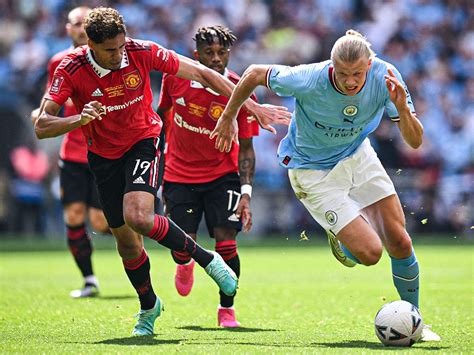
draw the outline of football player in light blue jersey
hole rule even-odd
[[[330,61],[293,67],[278,65],[253,65],[248,68],[233,93],[211,137],[216,137],[216,149],[228,151],[236,135],[235,117],[243,103],[258,85],[266,86],[278,95],[295,97],[296,104],[288,132],[278,148],[278,156],[281,166],[288,168],[290,181],[296,195],[313,217],[326,230],[333,255],[345,266],[352,267],[357,264],[374,265],[381,259],[384,244],[391,258],[393,280],[401,299],[419,307],[419,268],[410,237],[406,231],[404,214],[394,186],[366,137],[377,128],[385,110],[398,127],[405,142],[413,148],[417,148],[422,144],[423,126],[417,118],[409,92],[401,76],[393,65],[376,58],[369,42],[358,32],[350,30],[333,45]],[[437,341],[441,338],[426,326],[421,334],[424,341]]]

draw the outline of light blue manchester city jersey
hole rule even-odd
[[[390,118],[397,120],[399,115],[394,105],[390,100],[384,77],[388,73],[387,69],[392,69],[398,79],[405,87],[407,94],[407,102],[412,112],[415,111],[410,95],[400,74],[393,65],[375,57],[368,72],[365,85],[357,95],[349,96],[342,94],[335,89],[331,83],[329,75],[330,61],[292,67],[276,65],[269,70],[267,82],[268,87],[279,96],[293,96],[296,100],[295,108],[287,134],[280,143],[278,150],[278,157],[281,166],[288,168],[313,169],[329,169],[333,167],[341,160],[352,155],[368,135],[376,129],[386,109]]]

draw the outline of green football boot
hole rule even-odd
[[[335,236],[334,234],[329,231],[326,231],[327,236],[328,238],[328,242],[331,248],[332,253],[337,260],[342,264],[347,267],[354,267],[357,263],[352,260],[346,256],[346,255],[341,248],[340,242],[339,241]]]
[[[132,335],[137,336],[145,336],[154,334],[154,324],[156,319],[160,316],[162,311],[164,311],[164,307],[159,297],[157,297],[155,305],[152,309],[146,310],[141,310],[137,315],[138,319],[136,323],[132,332]]]
[[[214,256],[212,260],[205,268],[206,273],[216,282],[219,287],[227,296],[231,296],[235,295],[238,285],[238,280],[236,275],[232,269],[227,265],[220,255],[216,252],[210,251]]]

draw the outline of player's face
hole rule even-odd
[[[126,42],[125,39],[125,34],[121,33],[114,38],[105,40],[103,43],[96,43],[90,40],[88,42],[89,47],[93,50],[95,59],[99,65],[103,68],[111,70],[116,70],[120,69],[121,64]]]
[[[87,44],[87,40],[88,38],[84,28],[83,23],[84,19],[91,10],[85,9],[78,9],[72,11],[69,15],[68,19],[68,23],[66,25],[66,29],[68,34],[72,40],[74,47],[76,47]]]
[[[333,63],[335,74],[335,79],[337,87],[345,94],[349,96],[354,96],[361,90],[365,83],[367,73],[369,69],[372,61],[368,58],[359,58],[358,60],[352,63],[343,62],[336,58]]]
[[[220,74],[224,74],[225,69],[228,65],[230,49],[218,43],[214,43],[211,45],[201,45],[198,49],[194,51],[194,57],[202,64],[220,73]]]

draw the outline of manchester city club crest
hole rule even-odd
[[[326,222],[327,220],[328,224],[332,226],[335,225],[338,219],[338,218],[337,214],[333,211],[330,210],[325,213]]]
[[[350,117],[355,116],[358,112],[358,108],[354,105],[347,105],[343,110],[343,114]]]

